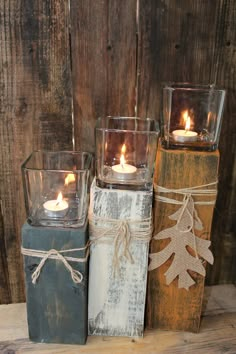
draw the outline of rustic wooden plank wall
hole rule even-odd
[[[63,0],[49,0],[45,1],[37,0],[6,0],[0,2],[0,147],[0,197],[2,206],[3,226],[0,230],[0,244],[5,243],[7,266],[4,277],[2,280],[3,269],[0,269],[0,289],[6,288],[8,282],[7,294],[0,292],[0,303],[25,301],[22,265],[22,259],[20,255],[20,230],[25,218],[23,195],[20,166],[22,161],[35,149],[72,149],[71,90],[71,79],[69,41],[69,14],[68,2]],[[0,253],[4,258],[4,250],[1,246]]]
[[[235,143],[236,132],[235,99],[236,7],[233,0],[199,1],[189,0],[131,0],[127,1],[111,0],[40,0],[6,0],[0,2],[0,193],[3,219],[0,229],[0,281],[0,302],[24,301],[22,264],[19,251],[20,239],[20,229],[25,217],[20,171],[20,164],[33,149],[73,149],[72,140],[76,149],[94,150],[94,128],[97,117],[103,115],[137,115],[159,118],[160,111],[161,86],[163,81],[189,81],[199,83],[210,83],[215,82],[228,90],[220,147],[221,155],[219,192],[213,227],[213,247],[216,258],[214,267],[209,270],[208,281],[212,283],[236,281],[236,228],[234,217],[236,212],[235,185],[236,172]],[[73,94],[73,117],[72,112],[72,90]]]
[[[236,263],[235,259],[236,251],[236,228],[235,221],[236,205],[235,192],[236,170],[236,125],[235,121],[236,59],[236,8],[233,0],[218,0],[213,2],[201,0],[196,1],[182,0],[177,2],[169,0],[162,1],[148,0],[140,0],[139,7],[139,45],[138,68],[138,116],[160,117],[161,83],[170,81],[191,82],[206,84],[213,83],[227,90],[227,98],[220,143],[221,160],[219,178],[219,191],[214,218],[212,233],[212,246],[215,257],[215,265],[208,268],[207,282],[212,284],[236,281]]]
[[[191,82],[208,84],[212,81],[211,72],[215,63],[213,59],[216,29],[217,13],[219,1],[212,2],[203,0],[186,0],[176,1],[166,0],[162,1],[148,0],[140,0],[139,11],[139,34],[140,46],[138,64],[139,68],[138,113],[141,117],[150,116],[159,118],[160,114],[161,92],[163,82]]]
[[[236,5],[234,0],[221,0],[217,15],[215,44],[216,78],[216,82],[227,89],[226,104],[219,147],[221,154],[221,159],[219,175],[219,192],[213,222],[212,234],[213,250],[216,261],[214,266],[209,273],[209,284],[236,282]]]
[[[122,115],[133,116],[135,112],[136,62],[136,0],[123,1],[117,0],[81,1],[71,0],[71,38],[72,56],[73,90],[75,141],[75,147],[90,151],[94,151],[94,128],[96,120],[99,116],[114,115]]]

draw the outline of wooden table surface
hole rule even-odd
[[[232,285],[219,285],[212,287],[206,287],[205,292],[204,307],[200,333],[196,334],[183,332],[177,332],[154,330],[146,330],[143,338],[136,339],[120,337],[88,337],[87,345],[83,346],[36,343],[30,342],[28,338],[25,303],[0,306],[0,354],[29,353],[37,353],[44,354],[53,353],[57,354],[90,353],[101,353],[105,354],[126,353],[143,353],[147,354],[162,353],[177,354],[192,353],[215,354],[219,353],[236,354],[236,286]]]

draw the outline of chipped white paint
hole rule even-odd
[[[114,251],[114,245],[101,242],[91,245],[89,284],[89,308],[88,312],[89,326],[89,335],[96,335],[125,336],[142,336],[143,332],[145,303],[149,244],[136,241],[132,241],[130,247],[131,254],[134,260],[134,265],[122,257],[120,264],[120,275],[113,277],[112,263]],[[96,215],[104,218],[141,220],[151,216],[152,204],[152,191],[139,191],[117,190],[102,189],[96,186],[94,182],[91,188],[90,200],[90,212]]]

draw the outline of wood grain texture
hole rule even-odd
[[[88,262],[68,262],[71,267],[82,274],[83,278],[82,282],[77,284],[72,279],[70,273],[61,260],[48,259],[45,263],[35,284],[32,283],[32,275],[40,262],[40,258],[29,256],[24,256],[24,265],[26,289],[28,327],[29,331],[29,337],[32,341],[46,343],[85,344],[87,338],[88,318]],[[82,248],[86,246],[88,239],[88,224],[86,223],[83,227],[75,228],[33,227],[25,223],[22,229],[22,246],[27,249],[47,251],[54,249],[58,251]],[[85,258],[87,250],[84,250],[61,254],[66,256],[78,258]]]
[[[236,225],[235,221],[236,211],[236,123],[236,112],[235,108],[236,102],[236,42],[236,33],[235,29],[236,17],[236,9],[234,0],[224,0],[220,2],[221,6],[216,17],[217,23],[215,45],[215,56],[214,60],[217,64],[216,71],[216,83],[227,90],[226,103],[223,121],[219,148],[221,155],[219,170],[219,190],[214,217],[212,231],[213,249],[217,260],[211,271],[209,269],[208,282],[210,284],[236,282]]]
[[[138,95],[137,108],[139,116],[159,119],[161,114],[161,91],[164,82],[173,81],[207,84],[216,83],[219,87],[227,89],[226,106],[223,121],[221,137],[219,147],[221,154],[219,173],[219,192],[213,222],[212,232],[213,248],[216,258],[213,268],[208,268],[207,283],[212,284],[236,281],[236,227],[235,223],[236,203],[235,193],[236,169],[236,131],[235,106],[236,78],[235,63],[236,31],[235,33],[236,10],[234,0],[217,0],[213,2],[202,0],[195,1],[181,0],[177,2],[169,0],[139,0],[139,22],[138,31],[139,35],[137,85]]]
[[[232,284],[223,286],[207,287],[205,290],[205,300],[207,303],[201,325],[201,330],[199,334],[180,332],[153,330],[146,330],[143,338],[134,339],[117,337],[98,337],[94,336],[88,337],[87,346],[82,346],[32,343],[28,340],[26,314],[26,309],[25,304],[4,305],[0,306],[0,350],[4,353],[11,353],[16,352],[20,354],[27,353],[50,354],[55,353],[60,354],[89,353],[102,353],[106,354],[115,353],[150,353],[171,354],[175,353],[179,354],[188,353],[200,354],[204,353],[211,354],[221,354],[226,352],[230,354],[234,354],[236,349],[235,327],[236,325],[236,289]]]
[[[20,165],[32,150],[39,149],[58,150],[72,148],[71,92],[68,21],[68,1],[55,0],[39,1],[21,0],[22,1],[8,0],[0,3],[0,140],[1,149],[0,158],[0,197],[2,201],[2,208],[4,227],[4,240],[6,248],[9,278],[9,285],[10,301],[16,302],[24,300],[24,291],[22,265],[20,254],[20,230],[25,218],[22,184],[21,180]],[[0,298],[0,303],[5,301],[4,298]]]
[[[20,229],[25,217],[20,171],[20,164],[33,149],[71,149],[73,137],[77,148],[94,151],[94,127],[97,116],[112,114],[137,115],[158,119],[160,114],[161,92],[161,82],[166,81],[189,81],[197,83],[215,83],[227,89],[227,98],[220,143],[221,156],[219,182],[219,193],[212,231],[213,246],[216,259],[214,266],[209,270],[208,283],[235,281],[236,267],[235,182],[236,178],[235,137],[235,52],[236,39],[235,26],[236,11],[234,0],[199,1],[143,0],[116,1],[100,0],[72,1],[52,0],[35,1],[25,0],[7,0],[0,3],[0,193],[4,225],[4,241],[7,256],[9,281],[4,281],[4,292],[11,296],[0,295],[0,302],[24,300],[22,265],[19,252],[19,241]],[[71,117],[72,105],[71,94],[71,63],[73,75],[74,115],[74,128]],[[139,12],[135,11],[139,3]],[[71,11],[69,17],[69,2]],[[138,98],[135,103],[136,93]]]
[[[104,241],[92,244],[91,249],[89,272],[89,308],[88,312],[89,334],[94,335],[123,336],[143,336],[144,319],[148,258],[149,242],[141,242],[137,240],[131,240],[129,250],[134,262],[132,263],[123,257],[120,256],[119,275],[114,276],[113,271],[113,260],[115,249],[114,241],[108,243]],[[90,213],[102,218],[108,219],[127,220],[142,220],[151,216],[152,210],[152,191],[141,191],[113,190],[96,187],[95,179],[91,189],[90,202]],[[117,249],[123,248],[124,244]]]
[[[211,72],[214,59],[213,57],[215,44],[216,21],[218,12],[219,1],[214,2],[208,2],[203,0],[195,1],[181,0],[177,2],[169,0],[147,0],[139,0],[139,43],[138,66],[138,100],[137,104],[139,116],[148,117],[158,119],[160,115],[161,91],[163,82],[192,82],[206,84],[211,83]]]
[[[149,272],[148,279],[147,312],[147,326],[150,328],[156,328],[172,330],[181,330],[197,332],[199,329],[203,294],[204,290],[204,277],[196,273],[192,272],[190,274],[196,283],[188,289],[178,289],[177,278],[170,285],[166,285],[165,273],[174,259],[172,257],[158,268]],[[217,179],[219,156],[218,152],[207,153],[203,152],[194,152],[181,150],[172,151],[159,148],[157,155],[154,183],[165,188],[187,188],[215,182]],[[167,218],[180,208],[176,205],[155,201],[154,210],[154,234],[173,226],[177,222]],[[210,234],[214,205],[195,205],[199,217],[203,224],[204,229],[200,231],[195,230],[196,236],[206,239],[210,239]],[[150,253],[159,252],[169,244],[169,239],[159,240],[152,239]],[[194,200],[204,200],[207,198],[199,197],[195,197]],[[168,196],[175,199],[175,195]]]
[[[74,116],[75,148],[90,151],[94,151],[94,130],[96,119],[101,116],[114,115],[121,115],[130,116],[134,115],[135,103],[136,67],[136,0],[122,1],[117,0],[113,1],[104,0],[92,1],[94,0],[84,1],[71,0],[71,33],[73,86]]]

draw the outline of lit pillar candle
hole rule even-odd
[[[186,118],[185,130],[174,130],[172,133],[174,140],[181,143],[188,142],[192,142],[196,141],[198,136],[197,132],[191,131],[190,129],[191,121],[189,115],[188,117],[188,112],[185,112],[184,116],[185,120]],[[187,114],[187,119],[186,117]]]
[[[135,166],[128,164],[124,163],[126,162],[125,160],[124,153],[126,149],[125,145],[123,145],[121,151],[122,153],[120,159],[120,164],[112,166],[112,169],[113,177],[117,179],[124,180],[131,180],[135,178],[136,176],[137,169]]]
[[[64,200],[61,191],[58,195],[57,199],[54,200],[50,200],[44,203],[43,206],[46,214],[50,217],[55,217],[53,218],[60,217],[64,217],[66,214],[68,210],[68,203]]]

